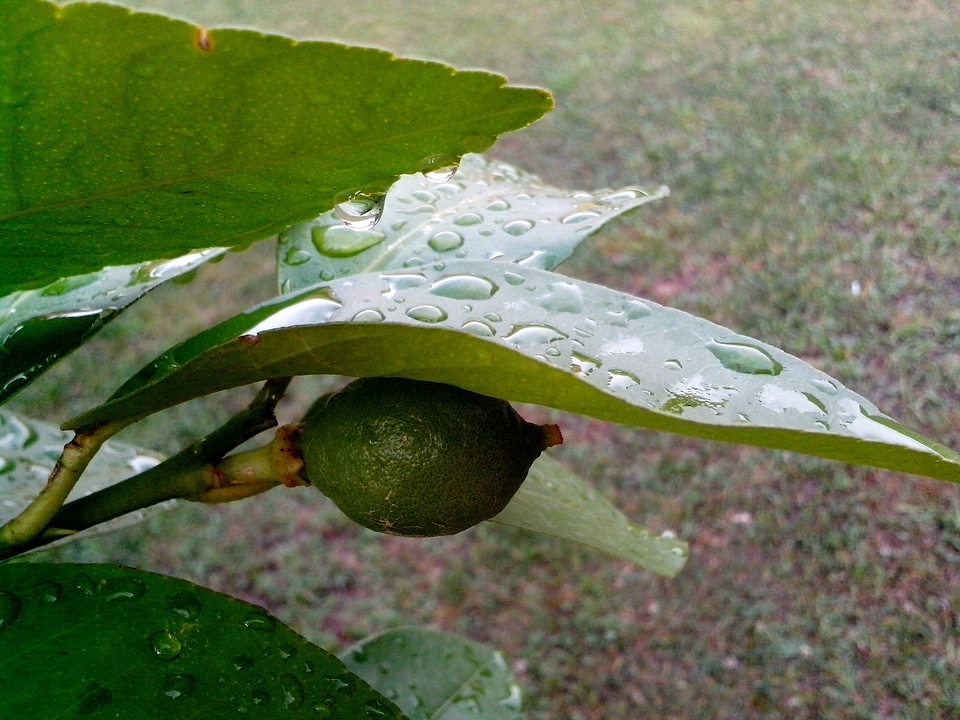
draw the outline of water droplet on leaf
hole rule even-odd
[[[52,581],[43,581],[33,589],[33,593],[42,603],[55,603],[62,597],[63,589],[61,585]]]
[[[310,261],[311,255],[307,252],[298,248],[290,247],[284,255],[283,261],[286,265],[293,266],[297,266],[302,265]]]
[[[297,677],[290,673],[284,673],[280,675],[279,680],[283,705],[289,710],[298,710],[304,705],[305,693],[303,685]]]
[[[352,257],[381,243],[387,236],[383,233],[346,225],[335,225],[333,226],[316,226],[311,229],[311,239],[318,252],[328,257],[343,258]]]
[[[112,578],[102,581],[99,587],[100,596],[109,601],[129,601],[136,600],[143,597],[146,592],[146,588],[143,582],[136,578]]]
[[[447,252],[455,250],[461,247],[464,243],[464,238],[456,232],[450,231],[441,231],[432,236],[427,243],[430,248],[437,252]]]
[[[12,593],[5,591],[0,591],[0,632],[6,629],[19,617],[21,604],[19,598]]]
[[[352,322],[365,323],[374,323],[384,321],[384,315],[377,310],[369,308],[360,311],[353,316]]]
[[[492,327],[482,321],[476,320],[470,320],[462,325],[461,329],[469,333],[479,337],[494,337],[496,333]]]
[[[530,231],[534,227],[534,223],[528,220],[520,219],[506,223],[503,227],[504,232],[514,237],[518,237],[523,235]]]
[[[197,680],[193,675],[185,674],[169,674],[164,677],[162,691],[165,696],[173,700],[190,697],[194,694],[197,688]]]
[[[582,211],[569,214],[561,219],[561,224],[579,224],[600,217],[600,213],[595,211]]]
[[[266,632],[271,632],[275,629],[276,622],[271,616],[267,615],[265,611],[259,610],[251,610],[243,620],[243,624],[246,628]]]
[[[174,660],[181,655],[182,645],[179,639],[171,633],[165,630],[161,630],[150,635],[148,639],[152,652],[159,660],[167,662]]]
[[[463,213],[453,220],[453,224],[463,227],[467,227],[479,224],[483,222],[483,217],[476,213],[469,212]]]
[[[547,325],[522,325],[518,326],[513,326],[508,334],[503,338],[507,342],[518,347],[529,347],[548,343],[569,338],[566,334],[551,326]]]
[[[406,315],[411,318],[421,322],[432,323],[438,323],[448,319],[447,313],[438,307],[430,305],[418,305],[407,310]]]
[[[447,182],[455,175],[458,169],[460,160],[456,157],[451,155],[435,155],[423,159],[418,166],[418,170],[430,181],[438,184]]]
[[[720,362],[726,368],[736,372],[757,375],[779,375],[783,368],[768,352],[758,347],[743,343],[714,341],[707,343],[707,348]]]
[[[490,298],[497,292],[498,288],[493,282],[480,276],[463,274],[445,276],[434,283],[430,290],[430,294],[462,300],[481,300]]]
[[[383,212],[386,197],[386,193],[378,192],[355,191],[339,195],[334,199],[335,204],[334,211],[336,215],[347,227],[357,231],[370,230],[379,222]]]
[[[187,620],[195,620],[201,613],[202,608],[200,602],[193,594],[184,591],[176,593],[169,598],[167,604],[167,608],[180,617]]]

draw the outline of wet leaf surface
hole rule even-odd
[[[103,717],[143,720],[170,718],[268,718],[304,716],[345,720],[402,719],[403,713],[333,656],[290,630],[260,608],[181,580],[113,565],[7,563],[0,565],[0,716],[12,718]]]

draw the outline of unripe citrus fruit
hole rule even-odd
[[[522,419],[507,402],[448,385],[400,378],[364,378],[317,402],[304,419],[301,445],[305,477],[332,500],[349,518],[375,531],[408,536],[431,536],[457,533],[499,513],[522,484],[532,463],[546,447],[562,442],[558,427],[533,425]]]

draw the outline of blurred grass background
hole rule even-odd
[[[542,85],[556,93],[557,109],[540,124],[501,140],[491,153],[569,189],[667,183],[674,194],[609,227],[559,270],[693,312],[785,348],[876,401],[888,414],[955,449],[960,448],[960,6],[951,0],[657,1],[478,0],[459,2],[180,0],[126,1],[128,5],[165,10],[209,27],[226,24],[386,47],[400,54],[501,71],[515,83]],[[528,718],[956,718],[960,713],[960,491],[942,483],[792,455],[688,440],[528,409],[532,417],[558,417],[568,442],[556,452],[634,518],[658,530],[672,528],[692,543],[689,565],[676,580],[663,580],[580,547],[488,524],[452,538],[417,540],[380,537],[353,526],[313,491],[279,492],[232,507],[182,507],[138,527],[50,552],[57,559],[120,562],[181,576],[265,606],[310,639],[334,648],[388,627],[415,622],[466,635],[501,647],[526,690]],[[157,290],[13,403],[18,411],[57,421],[104,398],[128,374],[173,342],[274,293],[269,242],[201,271],[197,282]],[[177,408],[127,431],[123,439],[169,452],[198,437],[250,399],[249,389]],[[292,420],[326,381],[303,378],[284,411]]]

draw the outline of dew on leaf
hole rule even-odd
[[[15,594],[5,591],[0,590],[0,632],[10,627],[13,623],[19,617],[21,604],[19,598]]]
[[[430,293],[439,296],[462,300],[482,300],[490,298],[497,292],[498,288],[493,282],[480,276],[464,274],[457,274],[443,277],[431,286]]]
[[[495,198],[486,207],[487,211],[498,212],[503,212],[509,210],[511,207],[510,203],[501,198]]]
[[[464,238],[458,233],[451,231],[440,231],[432,236],[427,242],[428,246],[436,252],[447,252],[455,250],[461,247],[464,243]]]
[[[756,375],[779,375],[783,369],[782,365],[778,362],[766,351],[756,346],[743,343],[725,342],[714,340],[707,343],[707,348],[720,362],[727,369],[740,373]]]
[[[374,698],[365,702],[364,709],[366,715],[369,720],[383,720],[386,718],[392,718],[396,717],[395,712],[384,702],[378,698]]]
[[[111,578],[101,582],[99,588],[100,596],[107,601],[132,601],[143,597],[146,593],[146,587],[142,581],[137,578],[122,578]]]
[[[76,712],[81,715],[91,715],[99,710],[112,704],[113,700],[112,692],[107,688],[98,683],[94,682],[89,685],[77,699]]]
[[[151,634],[148,638],[148,641],[152,652],[157,659],[167,662],[172,661],[180,656],[182,649],[181,641],[174,635],[168,631],[164,630],[160,630]]]
[[[271,632],[275,629],[276,621],[271,616],[267,615],[265,611],[259,610],[252,610],[246,616],[243,621],[244,628],[265,632]]]
[[[293,266],[297,266],[302,265],[310,261],[311,255],[307,252],[298,248],[290,247],[284,255],[283,261],[286,265]],[[314,228],[315,231],[318,228]]]
[[[197,686],[197,681],[194,675],[186,674],[169,674],[164,677],[162,688],[163,695],[170,699],[175,700],[192,696],[196,692]]]
[[[523,284],[525,280],[523,276],[515,273],[509,272],[505,272],[503,276],[507,283],[513,286],[517,286]]]
[[[565,216],[561,220],[561,224],[580,224],[600,217],[600,213],[595,211],[581,211],[579,212],[575,212]]]
[[[483,217],[476,213],[468,212],[460,215],[453,220],[453,224],[463,227],[467,227],[479,224],[483,222]]]
[[[810,382],[815,388],[830,396],[833,396],[837,393],[838,389],[837,385],[833,381],[822,379],[815,379]]]
[[[412,319],[427,323],[437,323],[442,322],[448,318],[447,313],[440,308],[432,305],[418,305],[408,309],[405,314]]]
[[[243,334],[248,335],[255,335],[269,330],[302,325],[312,325],[324,322],[335,312],[341,308],[342,304],[330,294],[326,296],[307,298],[279,310],[255,325]]]
[[[583,311],[583,292],[578,286],[572,283],[558,282],[550,285],[547,296],[539,300],[540,305],[549,312],[556,313],[571,313],[578,314]]]
[[[422,274],[418,273],[384,273],[379,277],[387,283],[388,289],[382,293],[386,297],[394,299],[397,292],[404,290],[422,287],[427,283],[426,277]]]
[[[486,323],[479,320],[469,320],[460,327],[464,331],[479,337],[494,337],[496,334],[494,329]]]
[[[232,659],[232,663],[235,669],[239,671],[243,671],[251,668],[254,666],[255,662],[254,658],[244,655],[237,655]]]
[[[289,710],[298,710],[303,706],[305,698],[305,693],[303,685],[297,677],[290,673],[284,673],[279,676],[279,681],[282,701],[285,708]]]
[[[196,596],[189,592],[183,591],[175,594],[169,597],[167,603],[167,608],[176,615],[186,620],[195,620],[201,614],[202,608],[200,603]]]
[[[34,588],[32,592],[34,596],[44,603],[54,603],[59,601],[63,593],[63,589],[61,585],[52,581],[43,581]]]
[[[510,331],[503,339],[509,343],[518,347],[526,347],[535,346],[569,338],[566,334],[555,328],[548,325],[531,324],[513,326]]]
[[[351,320],[352,322],[363,323],[376,323],[384,320],[384,315],[377,310],[370,308],[359,311],[355,314]]]
[[[359,231],[370,230],[378,223],[382,215],[387,194],[380,192],[354,191],[338,195],[335,199],[334,213],[348,228]]]
[[[505,224],[503,227],[504,232],[514,237],[520,237],[534,228],[534,222],[523,219],[518,219]]]
[[[682,364],[679,360],[675,359],[669,359],[663,362],[666,369],[677,371],[682,369]]]
[[[311,229],[311,240],[318,252],[328,257],[341,258],[353,257],[368,249],[379,245],[386,237],[385,233],[349,225],[335,225],[333,226],[316,226]]]
[[[250,692],[252,703],[256,706],[260,706],[268,704],[270,702],[271,698],[269,691],[263,687],[255,687]]]
[[[456,173],[459,166],[459,158],[451,155],[441,155],[430,156],[421,160],[418,166],[418,171],[422,173],[429,181],[438,184],[448,182]]]
[[[610,369],[607,384],[610,389],[616,391],[621,391],[640,384],[640,380],[633,374],[623,370]]]

